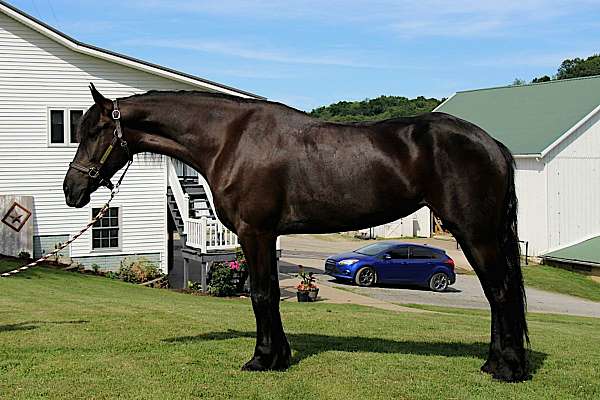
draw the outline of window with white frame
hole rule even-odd
[[[101,219],[94,224],[92,228],[92,250],[107,249],[116,249],[120,247],[120,228],[119,207],[110,207],[102,219]],[[92,214],[93,216],[97,215],[101,208],[92,208]]]
[[[78,143],[77,136],[77,128],[80,120],[83,115],[84,111],[83,109],[75,109],[67,108],[63,109],[57,108],[51,108],[49,111],[48,127],[49,135],[49,144],[52,146],[62,146],[75,145]]]

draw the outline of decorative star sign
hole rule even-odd
[[[21,230],[26,223],[30,217],[32,213],[27,209],[18,203],[14,201],[13,203],[6,213],[3,215],[2,222],[17,232]]]

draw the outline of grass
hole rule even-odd
[[[180,399],[199,398],[222,399],[428,399],[439,396],[450,399],[492,399],[499,398],[560,399],[598,398],[600,394],[600,350],[596,344],[600,319],[545,315],[530,315],[534,379],[523,384],[507,384],[493,381],[488,375],[478,371],[486,356],[489,334],[489,316],[483,311],[431,308],[445,313],[397,313],[351,305],[282,303],[282,314],[293,352],[293,364],[287,372],[249,373],[238,370],[253,352],[255,326],[250,303],[247,299],[220,299],[146,288],[98,277],[43,269],[0,280],[0,398],[15,399],[48,398],[53,399]],[[0,262],[1,268],[8,269],[7,264]]]

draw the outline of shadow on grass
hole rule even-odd
[[[62,325],[63,324],[84,324],[90,322],[85,320],[71,320],[69,321],[30,321],[13,324],[0,325],[0,332],[19,331],[24,331],[36,329],[41,325],[46,324]]]
[[[354,336],[334,336],[314,334],[287,334],[291,346],[296,352],[291,364],[297,364],[301,360],[320,353],[328,351],[387,353],[397,353],[429,356],[462,357],[471,357],[480,358],[483,362],[487,357],[489,344],[481,342],[467,343],[453,342],[398,341],[387,339],[362,337]],[[186,336],[164,339],[163,342],[174,343],[182,343],[232,339],[237,338],[255,338],[255,332],[230,330],[222,332],[211,332],[194,336]],[[543,364],[547,357],[546,353],[530,350],[529,357],[531,373],[535,373]]]

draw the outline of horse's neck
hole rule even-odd
[[[205,176],[209,172],[214,160],[226,139],[226,128],[243,110],[236,109],[229,104],[210,99],[183,99],[175,97],[170,100],[167,95],[164,102],[144,101],[143,97],[133,99],[123,103],[123,108],[127,108],[133,116],[129,123],[135,130],[136,152],[148,152],[161,154],[180,159],[196,169]],[[123,114],[127,116],[127,109]],[[129,122],[125,121],[125,127]]]

